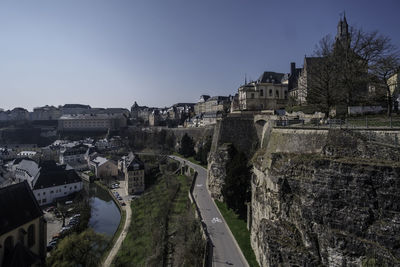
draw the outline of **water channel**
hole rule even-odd
[[[120,212],[118,208],[107,191],[94,183],[89,183],[84,182],[84,187],[89,193],[92,208],[90,222],[89,220],[89,225],[96,233],[100,233],[112,237],[116,231],[120,222],[121,217]]]

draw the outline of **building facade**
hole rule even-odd
[[[126,127],[127,123],[127,118],[122,115],[98,114],[76,114],[72,115],[64,115],[59,118],[58,123],[58,131],[98,131],[117,130],[122,127]]]
[[[40,173],[37,179],[33,181],[33,193],[35,197],[40,205],[46,205],[50,204],[59,199],[65,198],[74,193],[83,190],[83,185],[82,180],[75,171],[76,170],[71,169],[67,170],[65,165],[58,165],[53,161],[49,161],[45,162],[42,162],[40,166]]]
[[[144,175],[145,170],[143,162],[139,158],[131,152],[128,156],[123,159],[122,168],[126,184],[126,194],[136,194],[144,192],[145,188],[145,173]]]
[[[39,266],[45,262],[46,252],[46,244],[47,240],[46,235],[47,231],[46,222],[43,217],[43,214],[27,182],[17,183],[0,189],[0,266],[28,266],[35,265]]]
[[[288,98],[288,88],[287,75],[282,73],[270,72],[264,72],[257,81],[254,81],[247,83],[239,88],[238,93],[239,109],[243,111],[274,110],[284,108],[287,102]]]

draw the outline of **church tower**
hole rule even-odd
[[[336,44],[340,43],[343,46],[349,46],[350,44],[350,38],[349,27],[346,18],[345,14],[343,14],[343,19],[341,18],[338,23],[337,30],[336,40]]]

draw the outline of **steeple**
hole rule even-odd
[[[337,28],[336,43],[340,42],[343,45],[349,45],[350,41],[350,37],[349,28],[345,14],[345,12],[343,12],[343,17],[341,16],[340,20],[339,20]]]

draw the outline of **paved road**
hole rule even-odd
[[[207,178],[207,173],[206,169],[176,156],[169,156],[172,158],[181,162],[185,161],[185,163],[196,170],[198,174],[193,193],[195,200],[199,207],[204,221],[210,234],[214,246],[213,255],[213,266],[249,266],[223,218],[211,197],[207,188],[206,182]]]

